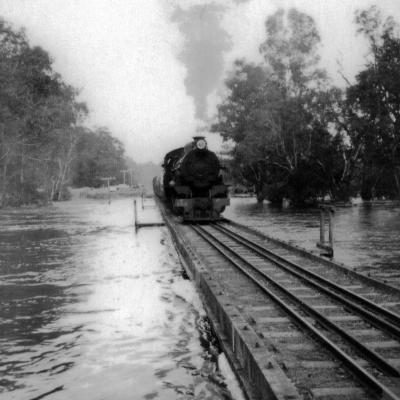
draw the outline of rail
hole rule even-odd
[[[400,316],[394,313],[343,287],[291,261],[290,261],[258,244],[218,224],[216,228],[225,233],[232,238],[243,244],[259,255],[273,262],[281,268],[295,276],[299,279],[311,285],[321,291],[327,294],[346,305],[347,307],[369,319],[371,323],[380,328],[384,327],[386,331],[400,338]],[[347,296],[350,300],[346,299],[325,287],[334,289],[342,295]],[[395,324],[390,323],[379,317],[379,315],[385,316]],[[376,314],[367,311],[363,307],[373,310]],[[362,307],[361,307],[354,302],[358,302]]]
[[[328,296],[333,298],[334,302],[342,304],[343,308],[350,309],[360,315],[377,328],[390,333],[395,339],[399,341],[400,323],[399,316],[359,296],[344,289],[320,276],[276,255],[268,254],[268,250],[260,248],[258,244],[250,241],[242,236],[218,224],[205,228],[199,225],[193,226],[194,230],[226,259],[253,282],[299,324],[348,367],[358,379],[380,396],[384,395],[391,399],[400,399],[397,395],[379,379],[381,373],[390,378],[398,378],[400,374],[396,368],[374,351],[309,305],[267,274],[256,267],[236,250],[237,245],[240,245],[280,268]],[[381,372],[374,376],[356,361],[353,357],[348,355],[355,351],[350,348],[355,348],[359,357],[367,361]],[[312,316],[318,325],[331,332],[330,336],[334,336],[335,340],[329,338],[308,320]],[[236,242],[235,250],[226,243],[226,236]],[[339,347],[345,342],[347,343],[346,352]],[[225,239],[218,238],[215,232],[223,234]],[[383,319],[375,313],[380,313],[391,321]],[[363,310],[360,304],[369,308],[369,311]],[[306,316],[301,315],[296,309],[301,310]],[[332,288],[341,294],[333,293]],[[291,301],[283,300],[282,296]],[[270,290],[272,286],[276,290]],[[296,305],[291,307],[290,303]]]

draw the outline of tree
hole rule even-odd
[[[99,128],[94,131],[87,130],[83,132],[76,146],[77,155],[73,167],[73,184],[79,187],[85,186],[98,187],[102,182],[100,178],[105,177],[121,177],[121,170],[126,168],[124,156],[124,148],[122,144],[118,139],[114,138],[106,128]]]
[[[255,185],[257,195],[261,196],[264,179],[262,171],[257,163],[258,160],[264,160],[266,156],[267,143],[261,143],[267,140],[267,136],[262,134],[267,123],[265,110],[267,109],[267,100],[263,93],[262,89],[265,85],[267,76],[265,70],[260,66],[256,66],[247,64],[243,61],[238,61],[234,64],[236,69],[233,77],[226,82],[230,94],[224,103],[218,106],[218,123],[212,127],[212,131],[218,131],[225,140],[232,139],[236,144],[234,151],[234,169],[241,178]]]
[[[358,26],[358,32],[364,35],[368,40],[370,49],[369,60],[365,69],[356,76],[356,82],[347,89],[347,106],[346,111],[349,130],[354,147],[361,147],[360,156],[362,163],[361,192],[363,199],[370,199],[375,196],[396,196],[400,199],[400,38],[395,36],[396,25],[391,17],[383,19],[377,7],[372,7],[367,10],[358,11],[356,15],[356,22]]]
[[[24,125],[24,115],[25,105],[24,86],[18,73],[18,57],[20,52],[26,50],[27,45],[23,32],[14,32],[9,25],[0,18],[0,126],[0,144],[1,148],[0,157],[1,175],[0,180],[1,184],[0,201],[0,205],[4,204],[10,182],[10,175],[15,176],[14,168],[16,163],[16,158],[18,151],[22,144],[21,137],[21,131]]]
[[[221,134],[224,139],[233,139],[236,143],[234,157],[236,168],[248,182],[254,183],[258,200],[262,201],[264,196],[273,201],[281,201],[283,197],[290,198],[293,203],[300,204],[320,197],[329,192],[339,195],[342,191],[336,190],[342,175],[337,172],[344,167],[341,157],[325,157],[333,151],[344,151],[337,143],[342,141],[341,135],[331,136],[330,129],[336,120],[342,92],[330,87],[325,72],[318,68],[318,60],[317,50],[320,39],[314,22],[311,17],[292,9],[287,14],[281,9],[266,20],[267,38],[259,49],[266,62],[262,65],[247,64],[243,61],[236,62],[233,76],[226,81],[228,96],[218,108],[218,122],[212,126],[212,130]]]
[[[71,176],[71,169],[81,155],[77,146],[83,138],[91,134],[82,126],[88,113],[86,105],[77,101],[78,91],[64,82],[59,74],[53,71],[51,58],[47,52],[39,47],[30,47],[23,31],[16,31],[8,24],[0,18],[0,207],[7,205],[19,205],[40,200],[61,200]],[[104,129],[95,132],[93,147],[104,154],[98,156],[99,169],[107,174],[116,174],[121,168],[124,148],[121,143]]]
[[[60,93],[56,96],[51,96],[42,103],[38,114],[40,119],[37,122],[38,135],[36,138],[36,145],[32,150],[33,155],[37,161],[39,161],[38,165],[47,173],[38,175],[41,177],[40,187],[45,187],[51,200],[62,200],[63,189],[68,179],[70,171],[71,165],[76,156],[76,146],[80,138],[83,134],[85,130],[82,125],[83,122],[88,113],[86,105],[75,100],[77,91],[71,87],[63,84],[60,88]]]

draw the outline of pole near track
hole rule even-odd
[[[135,199],[134,202],[134,222],[136,231],[138,229],[138,225],[137,210],[137,203]]]
[[[111,198],[110,185],[110,181],[117,179],[114,177],[100,177],[100,180],[107,182],[108,198],[108,204],[112,203],[111,202]]]
[[[333,236],[334,218],[334,214],[335,210],[333,206],[327,205],[320,205],[320,240],[315,245],[322,250],[321,255],[325,256],[329,258],[333,258],[334,254],[334,240]],[[328,218],[328,241],[326,241],[325,231],[326,229],[326,223],[325,219],[326,215]]]

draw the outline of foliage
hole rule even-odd
[[[220,133],[225,140],[233,140],[235,144],[232,163],[233,175],[238,182],[254,185],[259,202],[265,197],[272,201],[280,202],[284,197],[290,199],[293,204],[300,204],[321,198],[328,194],[335,200],[348,200],[350,196],[360,193],[364,199],[383,196],[392,198],[400,194],[400,40],[396,33],[400,29],[391,17],[383,19],[377,7],[357,11],[355,20],[359,33],[365,36],[369,44],[369,52],[366,66],[356,77],[356,82],[348,87],[345,93],[331,85],[324,71],[318,67],[318,47],[320,40],[313,18],[294,9],[287,11],[279,10],[266,20],[266,38],[259,48],[265,62],[257,65],[247,63],[243,60],[236,61],[231,75],[226,82],[227,96],[218,107],[218,118],[211,130]]]
[[[88,132],[82,125],[88,113],[86,105],[77,101],[78,92],[64,82],[52,68],[52,60],[46,51],[39,47],[30,46],[23,31],[15,31],[10,25],[0,18],[0,207],[7,205],[18,205],[34,202],[44,202],[48,200],[62,200],[66,195],[65,187],[70,181],[72,163],[79,157],[75,147]],[[118,158],[123,151],[121,143],[112,142],[117,151],[114,155]],[[98,135],[100,142],[102,137]]]
[[[286,13],[281,9],[266,20],[267,38],[259,49],[266,63],[260,65],[249,64],[242,60],[236,62],[233,74],[227,81],[228,96],[218,108],[218,122],[212,126],[212,130],[221,134],[225,140],[232,139],[236,144],[233,154],[235,175],[254,185],[259,201],[266,197],[271,201],[280,201],[285,197],[297,204],[313,201],[327,193],[337,196],[346,196],[341,186],[346,175],[343,156],[347,150],[341,135],[330,135],[330,128],[335,123],[341,99],[341,93],[338,89],[329,87],[325,72],[318,67],[317,47],[320,39],[313,20],[308,16],[293,9]]]
[[[400,39],[394,35],[396,26],[392,18],[383,19],[377,7],[372,7],[367,10],[359,11],[356,16],[356,22],[359,27],[358,32],[364,34],[368,41],[370,50],[369,59],[365,69],[356,76],[356,83],[347,88],[346,117],[347,128],[354,147],[360,147],[359,157],[362,164],[361,179],[361,193],[364,199],[370,199],[375,196],[400,197]]]
[[[121,171],[126,168],[124,156],[123,158],[124,151],[122,143],[117,139],[111,136],[110,132],[105,128],[100,128],[94,131],[84,131],[79,140],[76,147],[77,156],[73,168],[73,185],[80,187],[84,186],[97,187],[104,183],[100,178],[112,177],[120,183]]]

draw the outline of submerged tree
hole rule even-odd
[[[231,139],[237,143],[234,152],[234,163],[244,179],[254,184],[259,202],[265,197],[272,201],[281,201],[284,196],[299,204],[320,197],[329,192],[336,196],[346,196],[345,191],[339,189],[343,176],[345,147],[341,135],[333,136],[329,131],[336,120],[341,94],[339,90],[330,87],[325,72],[318,67],[319,58],[317,52],[320,39],[314,21],[307,15],[293,9],[286,13],[280,9],[266,21],[267,38],[260,48],[260,52],[264,56],[265,64],[257,66],[240,61],[236,62],[233,76],[227,80],[228,96],[218,108],[218,122],[212,127],[213,131],[218,132],[226,139]]]
[[[377,7],[372,7],[367,10],[357,12],[356,19],[359,28],[358,32],[364,35],[368,40],[370,53],[368,63],[365,69],[356,76],[356,83],[347,89],[347,102],[346,115],[348,126],[348,130],[354,146],[360,149],[360,158],[362,163],[361,186],[361,194],[364,199],[370,199],[375,196],[400,197],[400,38],[394,34],[397,27],[391,17],[383,19]]]

